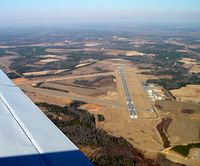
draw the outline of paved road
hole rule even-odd
[[[118,67],[119,71],[119,73],[123,87],[124,91],[126,97],[128,110],[132,119],[137,119],[137,116],[136,109],[133,102],[131,98],[131,96],[129,92],[128,86],[125,78],[124,72],[122,68],[123,67]]]

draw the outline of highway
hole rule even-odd
[[[129,92],[128,86],[125,78],[124,72],[122,68],[123,67],[118,67],[119,71],[119,73],[123,87],[124,91],[126,97],[128,110],[130,114],[130,117],[133,119],[137,119],[138,115],[137,117],[136,109],[133,102],[131,98],[131,96]]]

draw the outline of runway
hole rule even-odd
[[[131,95],[130,95],[128,87],[124,73],[124,71],[122,67],[120,67],[122,66],[118,67],[119,71],[119,73],[123,87],[124,91],[126,97],[128,110],[130,114],[130,117],[133,119],[137,119],[138,116],[137,115],[136,109],[133,102],[131,98]]]

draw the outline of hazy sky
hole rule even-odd
[[[173,22],[200,23],[200,0],[0,0],[0,25],[40,24],[52,24],[75,23],[79,23],[86,22],[84,23],[119,22],[146,22],[150,23],[155,22]]]

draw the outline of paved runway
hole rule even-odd
[[[136,109],[130,95],[127,83],[125,78],[124,71],[122,67],[118,67],[120,76],[124,91],[126,97],[128,110],[132,119],[137,119],[137,116]]]

